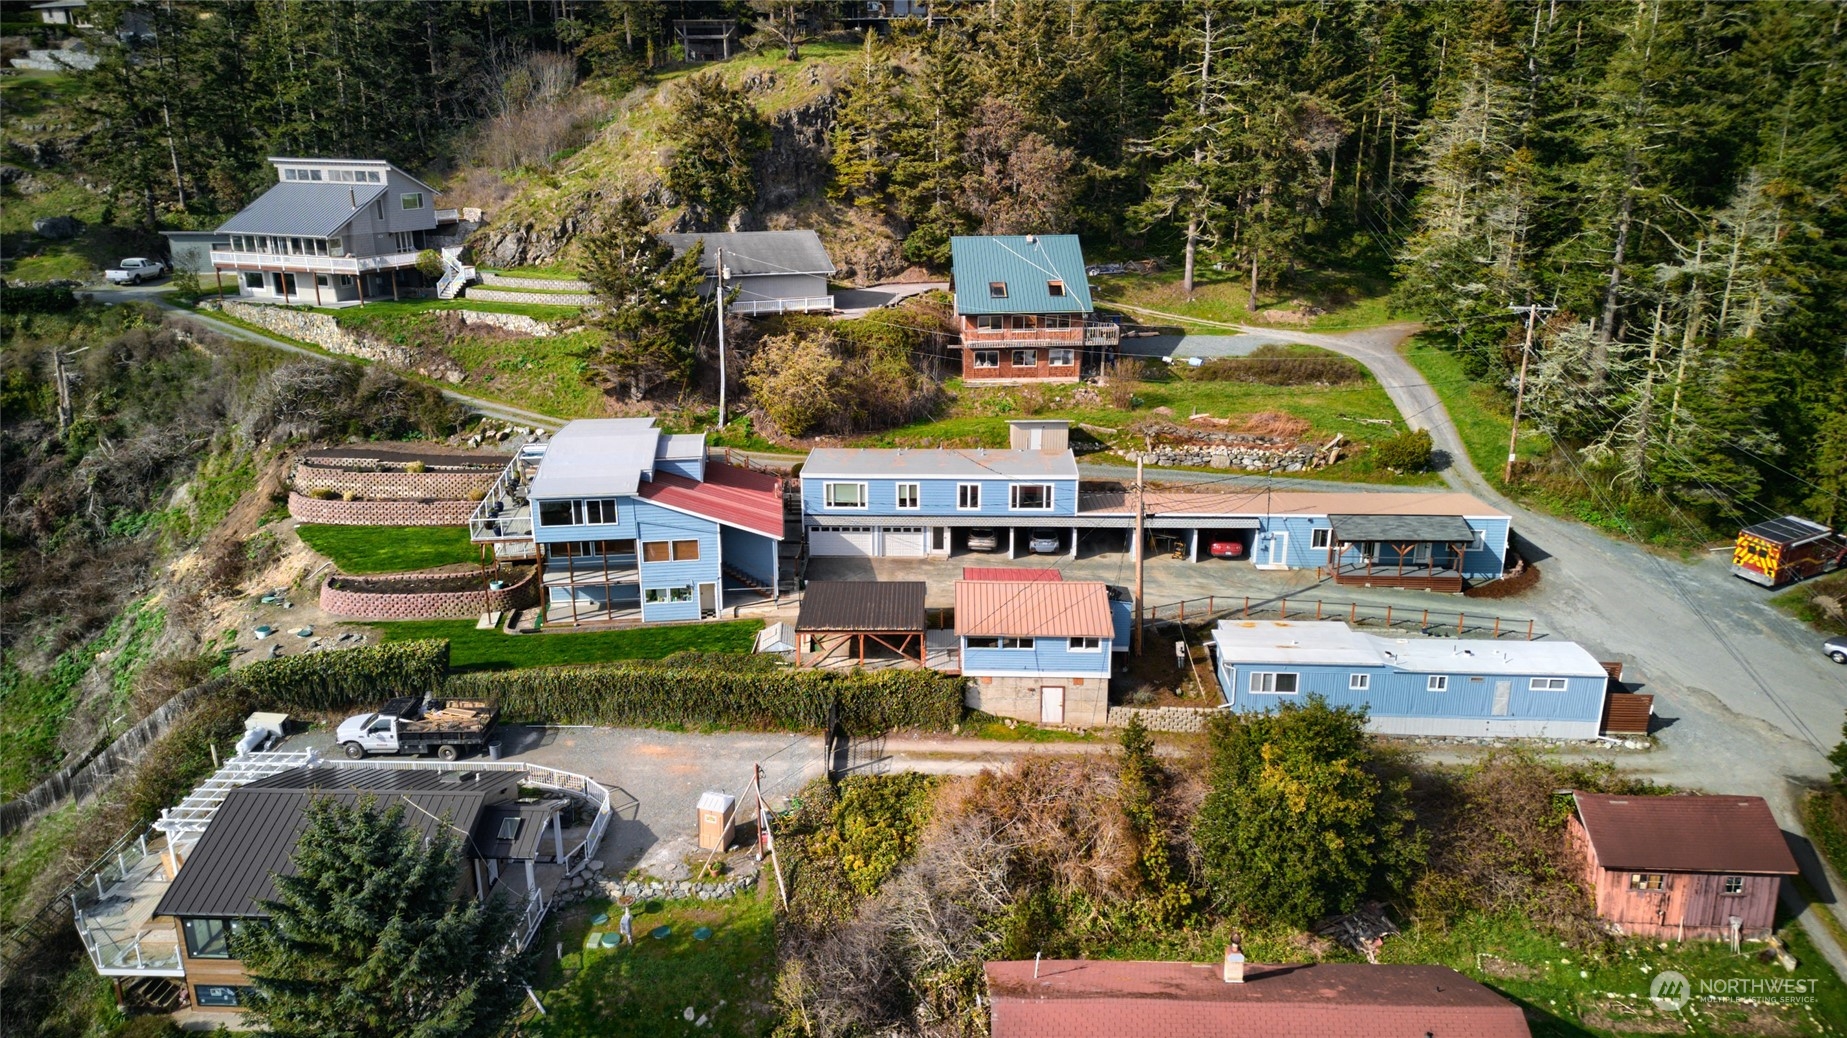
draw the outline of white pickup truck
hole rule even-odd
[[[144,281],[162,277],[170,272],[169,265],[158,259],[139,257],[132,257],[122,260],[119,266],[105,271],[105,278],[109,283],[139,285]]]

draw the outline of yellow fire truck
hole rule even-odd
[[[1744,528],[1735,542],[1731,568],[1734,575],[1764,586],[1773,588],[1837,569],[1847,563],[1847,540],[1822,524],[1794,516],[1787,516]]]

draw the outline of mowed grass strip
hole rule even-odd
[[[704,623],[586,632],[547,631],[539,634],[511,635],[493,629],[480,631],[472,620],[387,621],[371,625],[385,642],[439,638],[451,641],[450,667],[453,671],[498,670],[597,663],[629,659],[659,659],[678,652],[749,653],[763,622],[756,620]]]
[[[460,563],[480,562],[480,551],[469,541],[467,528],[442,526],[360,526],[303,524],[296,527],[296,532],[309,547],[331,560],[340,571],[349,574],[367,574],[412,571]]]

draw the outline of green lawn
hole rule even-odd
[[[578,306],[532,303],[509,303],[459,298],[460,299],[380,300],[369,301],[362,306],[336,309],[305,307],[310,310],[333,315],[345,326],[370,328],[390,326],[394,320],[408,316],[451,310],[468,310],[520,314],[547,322],[569,320],[582,312]],[[537,293],[541,290],[519,290]]]
[[[1181,285],[1181,271],[1176,268],[1149,275],[1129,274],[1099,276],[1091,281],[1093,299],[1100,304],[1125,304],[1208,321],[1298,328],[1315,331],[1335,331],[1377,326],[1398,319],[1390,311],[1386,282],[1364,274],[1324,271],[1303,276],[1303,284],[1284,293],[1272,288],[1259,296],[1257,311],[1286,308],[1291,300],[1301,298],[1329,311],[1302,325],[1277,325],[1265,321],[1247,307],[1249,287],[1245,276],[1230,270],[1197,269],[1194,290],[1190,300]],[[1197,331],[1224,331],[1201,325]],[[1158,319],[1143,317],[1144,322],[1158,323]]]
[[[296,529],[302,540],[317,552],[329,558],[345,574],[365,574],[420,570],[450,564],[480,562],[480,551],[469,540],[467,528],[460,527],[404,526],[360,526],[301,524]]]
[[[762,621],[748,620],[584,632],[548,631],[540,634],[510,635],[496,630],[477,630],[474,620],[426,620],[370,624],[385,642],[446,637],[450,641],[452,670],[498,670],[595,663],[627,659],[656,659],[684,651],[731,653],[750,653]]]
[[[521,1032],[552,1038],[624,1038],[628,1036],[712,1036],[716,1038],[761,1038],[769,1028],[772,985],[776,974],[774,920],[769,893],[720,901],[657,901],[640,903],[634,919],[634,946],[585,949],[586,936],[614,932],[622,909],[605,900],[588,900],[554,916],[536,943],[549,961],[559,941],[568,951],[561,962],[548,962],[536,989],[547,1013],[528,1015]],[[672,935],[656,940],[650,933],[658,926],[670,926]],[[701,926],[711,930],[708,940],[697,940],[694,935]],[[596,926],[589,921],[604,912],[612,918]]]
[[[1475,381],[1465,372],[1458,357],[1419,336],[1406,345],[1405,355],[1436,391],[1460,434],[1475,466],[1491,484],[1505,492],[1502,476],[1511,426],[1511,413],[1504,395],[1491,386]],[[1521,435],[1517,454],[1524,463],[1544,458],[1552,449],[1552,440],[1528,422]]]

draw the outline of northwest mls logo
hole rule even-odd
[[[1654,1007],[1663,1012],[1674,1013],[1679,1011],[1689,1002],[1691,985],[1686,976],[1678,972],[1669,970],[1657,974],[1650,983],[1649,996]]]

